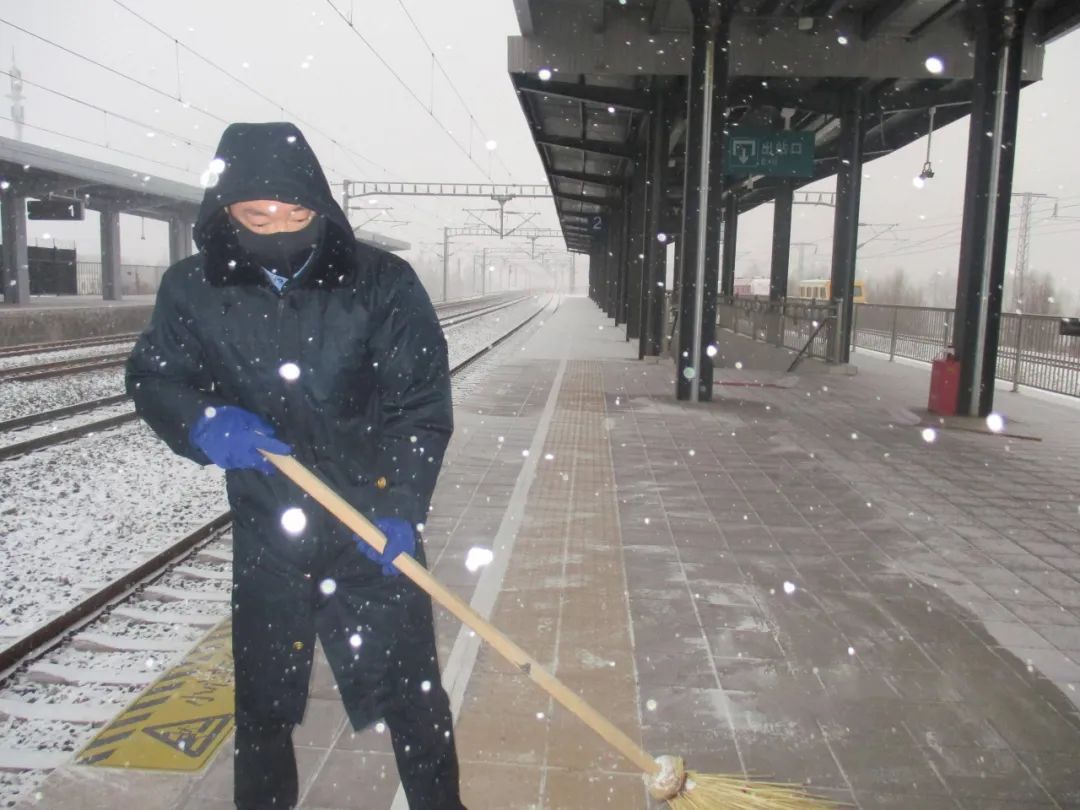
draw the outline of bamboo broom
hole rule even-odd
[[[521,648],[440,583],[410,555],[402,554],[393,560],[394,566],[445,608],[476,632],[497,651],[642,771],[650,796],[667,803],[672,810],[823,810],[835,804],[811,796],[797,786],[769,782],[749,781],[739,776],[701,774],[686,770],[682,758],[673,756],[653,757],[616,726],[545,669]],[[259,451],[279,470],[350,529],[380,553],[384,550],[386,539],[382,532],[294,457]]]

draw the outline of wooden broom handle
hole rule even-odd
[[[475,631],[498,652],[645,773],[655,776],[662,769],[655,759],[639,746],[626,734],[550,673],[520,647],[439,582],[411,556],[401,553],[393,561],[393,565],[450,612]],[[382,554],[387,540],[382,532],[333,490],[293,457],[259,450],[279,470],[366,542]]]

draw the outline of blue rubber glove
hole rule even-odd
[[[267,474],[274,472],[274,466],[259,453],[259,449],[279,454],[291,454],[292,447],[274,438],[274,429],[260,417],[242,408],[233,406],[221,406],[216,408],[209,408],[192,429],[190,433],[191,441],[215,464],[224,469],[256,469]]]
[[[387,542],[382,555],[364,540],[357,536],[357,542],[363,554],[373,561],[382,565],[382,572],[384,576],[396,576],[401,573],[391,562],[401,553],[413,555],[416,547],[416,534],[412,524],[401,518],[394,517],[377,519],[374,524],[385,535]]]

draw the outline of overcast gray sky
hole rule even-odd
[[[13,57],[27,81],[25,140],[196,185],[224,125],[198,107],[223,120],[299,120],[335,183],[345,178],[373,180],[543,182],[541,166],[506,71],[506,36],[518,33],[512,0],[299,0],[295,2],[118,0],[0,0],[0,59],[6,71]],[[862,221],[898,226],[861,249],[860,275],[884,273],[901,266],[930,278],[939,270],[951,287],[956,271],[967,130],[966,119],[934,135],[933,163],[937,176],[920,192],[910,183],[925,158],[925,140],[866,166]],[[1080,106],[1068,103],[1080,70],[1080,35],[1074,34],[1047,47],[1044,81],[1023,92],[1015,189],[1058,196],[1061,218],[1050,219],[1049,203],[1037,205],[1031,255],[1033,268],[1049,271],[1074,288],[1080,280],[1080,167],[1074,143],[1080,128]],[[465,224],[464,208],[490,208],[490,201],[384,198],[377,204],[394,208],[382,217],[407,224],[371,222],[371,227],[414,243],[410,259],[431,267],[443,224]],[[805,251],[809,272],[826,273],[831,237],[831,210],[798,206],[793,241],[815,243]],[[744,216],[740,224],[740,273],[767,272],[772,212],[768,206]],[[124,262],[159,263],[165,259],[165,226],[147,221],[124,223]],[[30,238],[56,237],[62,243],[77,239],[80,253],[97,254],[96,220],[81,224],[30,223]],[[550,202],[519,200],[509,209],[540,214],[529,225],[556,226]],[[272,104],[174,44],[174,37],[272,100]],[[476,240],[454,247],[468,268],[473,250],[501,247],[496,240]],[[58,44],[118,71],[119,76],[67,53]],[[120,2],[166,31],[165,37],[124,9]],[[432,50],[466,104],[433,64]],[[13,135],[12,123],[0,119],[0,134]],[[155,93],[124,77],[132,77],[163,92]],[[810,188],[833,189],[832,179]],[[494,153],[484,147],[489,139],[498,143]],[[11,23],[55,44],[16,30]],[[355,33],[337,12],[354,21]],[[11,118],[6,98],[1,115]]]

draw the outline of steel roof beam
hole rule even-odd
[[[622,188],[622,180],[616,176],[606,175],[600,175],[582,172],[557,170],[549,173],[549,178],[557,180],[566,180],[576,182],[581,182],[613,188]]]
[[[940,20],[957,11],[960,5],[961,0],[949,0],[938,10],[926,18],[911,30],[908,34],[908,39],[913,41],[919,38]]]
[[[631,159],[635,157],[637,151],[630,145],[621,143],[559,136],[537,133],[534,138],[536,144],[552,147],[568,149],[574,149],[602,156]]]
[[[523,92],[626,110],[634,112],[646,112],[651,106],[647,93],[621,88],[579,84],[568,82],[543,81],[531,75],[526,74],[515,77],[518,91]]]
[[[1042,12],[1042,16],[1036,20],[1039,29],[1040,39],[1046,42],[1052,41],[1070,32],[1080,25],[1080,8],[1074,3],[1068,3],[1062,2],[1048,10]]]
[[[603,197],[591,197],[580,195],[558,192],[553,195],[558,199],[574,202],[596,205],[600,207],[608,207],[613,202],[613,198]]]
[[[663,25],[667,18],[669,9],[671,4],[671,0],[654,0],[652,10],[650,15],[649,30],[652,33],[659,33]]]
[[[861,17],[859,29],[860,36],[865,40],[871,39],[897,14],[910,4],[913,0],[881,0],[876,4],[870,7]]]
[[[769,17],[774,23],[762,27],[762,17],[737,15],[731,22],[730,47],[731,77],[826,79],[918,79],[926,76],[925,61],[928,53],[935,53],[944,61],[943,79],[972,79],[975,61],[965,20],[953,15],[941,20],[917,42],[901,37],[878,35],[867,41],[855,36],[845,48],[825,47],[822,33],[799,31],[794,16]],[[557,65],[562,76],[602,74],[632,76],[685,76],[690,56],[690,38],[683,32],[649,33],[650,15],[612,14],[602,34],[596,34],[573,12],[545,17],[543,34],[509,38],[508,72],[534,76],[540,69]],[[1037,46],[1036,30],[1026,32],[1023,54],[1025,80],[1034,82],[1043,76],[1043,50]],[[1063,12],[1063,24],[1067,27],[1072,16]],[[647,45],[627,46],[625,42],[642,43],[655,40]]]
[[[520,30],[524,36],[532,36],[535,31],[534,22],[531,4],[531,0],[514,0],[514,5]]]

